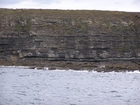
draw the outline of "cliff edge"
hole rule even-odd
[[[106,70],[131,70],[140,69],[140,13],[105,11],[83,10],[37,10],[19,9],[15,10],[9,9],[0,9],[0,65],[12,65],[33,66],[37,66],[42,67],[46,66],[51,69],[55,68],[66,69],[88,69],[90,70],[95,69],[99,71]]]

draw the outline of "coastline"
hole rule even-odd
[[[140,12],[133,13],[131,12],[103,11],[85,10],[44,10],[36,9],[38,10],[28,9],[0,9],[0,65],[11,66],[13,65],[18,66],[29,66],[33,68],[40,68],[47,67],[51,70],[58,68],[59,69],[68,69],[81,70],[85,69],[91,71],[89,70],[104,71],[109,71],[116,70],[114,71],[136,70],[140,70]]]
[[[55,69],[64,70],[72,70],[81,71],[86,70],[90,72],[90,71],[105,72],[113,72],[111,71],[118,72],[133,71],[137,70],[140,71],[140,65],[133,62],[127,61],[128,62],[121,61],[113,62],[115,61],[111,62],[76,62],[66,61],[68,62],[64,61],[54,61],[38,62],[29,62],[25,61],[27,62],[0,62],[1,66],[8,66],[23,67],[27,68],[40,70],[40,69],[45,70],[57,70]]]

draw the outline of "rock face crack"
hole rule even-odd
[[[71,68],[78,65],[80,70],[83,66],[84,67],[91,69],[91,65],[97,65],[93,68],[102,66],[103,68],[108,67],[108,69],[116,68],[121,69],[140,69],[140,23],[140,13],[119,12],[99,11],[81,11],[83,10],[77,11],[78,10],[73,11],[69,10],[65,11],[61,10],[20,10],[0,9],[0,61],[1,65],[16,65],[47,66],[64,67]],[[69,64],[65,63],[67,62],[72,62]],[[56,64],[52,64],[56,62]],[[89,63],[89,65],[85,64]],[[77,63],[80,62],[80,64]]]

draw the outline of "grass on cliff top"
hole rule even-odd
[[[5,20],[10,21],[18,21],[22,22],[22,20],[30,20],[35,17],[41,21],[48,18],[50,19],[63,20],[63,21],[68,23],[72,23],[72,20],[77,24],[73,27],[72,28],[69,24],[70,28],[68,30],[69,32],[76,28],[74,27],[82,27],[81,30],[87,31],[89,26],[91,25],[97,28],[99,27],[103,29],[107,29],[105,28],[107,27],[112,30],[123,30],[127,27],[124,26],[125,22],[126,24],[131,22],[132,23],[138,28],[140,27],[140,13],[136,12],[126,12],[112,11],[108,11],[90,10],[60,10],[42,9],[0,9],[0,21],[1,23],[5,21]],[[24,30],[29,30],[31,25],[31,21],[30,23],[29,21]],[[84,23],[83,25],[83,21],[89,21],[89,23],[91,19],[92,21],[93,22],[89,25],[90,24]],[[17,30],[21,31],[21,25],[17,25]],[[119,26],[115,27],[116,23]],[[53,28],[57,27],[54,24]],[[133,25],[132,28],[135,28]],[[21,19],[22,18],[24,19]]]
[[[48,15],[49,16],[56,16],[63,17],[61,16],[74,18],[77,17],[83,17],[87,18],[94,17],[98,16],[98,17],[102,16],[100,17],[113,17],[118,18],[122,16],[128,16],[135,15],[139,14],[140,16],[140,13],[125,12],[113,11],[107,11],[91,10],[59,10],[43,9],[0,9],[0,15],[25,15],[25,16],[30,15],[44,16]]]

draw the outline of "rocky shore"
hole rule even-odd
[[[0,9],[0,65],[7,65],[27,66],[43,68],[44,67],[49,67],[49,69],[57,69],[55,68],[64,69],[68,69],[81,70],[85,69],[87,70],[108,71],[140,70],[140,13],[107,11],[81,10],[26,10],[22,9],[17,10],[7,9]]]

